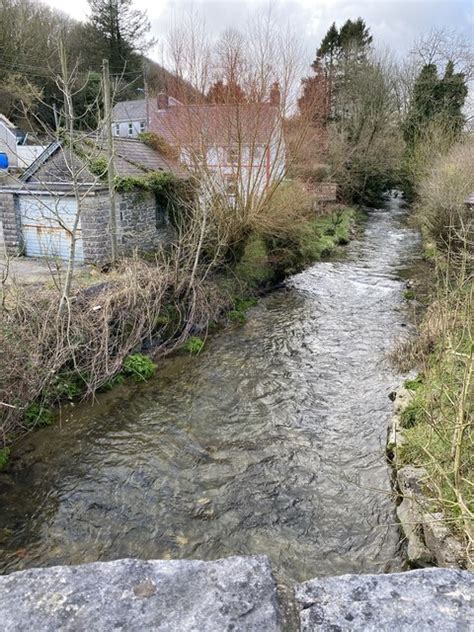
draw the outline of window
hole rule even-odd
[[[236,198],[238,191],[238,181],[236,176],[232,174],[225,176],[225,191],[227,196],[231,198]]]
[[[140,122],[140,131],[141,133],[145,132],[145,122],[141,121],[143,122]]]
[[[118,136],[120,135],[120,126],[119,124],[115,124],[115,135]]]
[[[259,163],[263,160],[265,153],[265,149],[262,145],[258,145],[254,147],[253,154],[253,162],[258,164]]]
[[[131,121],[128,125],[128,135],[131,136],[133,135],[133,131],[134,131],[133,127],[133,123]]]
[[[230,147],[227,151],[227,163],[230,164],[234,165],[238,163],[239,161],[239,152],[238,148],[234,147]]]
[[[157,196],[155,198],[155,224],[157,229],[163,228],[169,225],[169,221],[168,210],[164,200],[160,198],[159,200]]]

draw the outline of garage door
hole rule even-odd
[[[72,229],[75,219],[77,206],[74,198],[47,196],[19,196],[19,203],[23,237],[26,256],[43,257],[56,257],[67,260],[70,252],[71,237],[67,229]],[[80,222],[76,234],[76,249],[75,260],[79,263],[83,261],[83,246],[80,227]]]

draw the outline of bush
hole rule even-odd
[[[244,298],[242,297],[235,299],[233,308],[228,312],[228,316],[230,320],[238,322],[242,324],[246,322],[246,311],[257,304],[257,299],[251,297],[249,298]]]
[[[196,336],[191,336],[186,342],[184,346],[185,350],[192,354],[199,354],[202,350],[204,346],[204,342],[201,338]]]
[[[124,360],[123,367],[124,374],[132,376],[137,381],[145,381],[151,378],[155,373],[157,366],[146,356],[138,353],[130,355]]]
[[[464,203],[468,195],[474,191],[474,142],[470,141],[456,146],[445,156],[437,161],[428,177],[421,182],[418,188],[418,201],[416,209],[416,215],[426,238],[442,250],[452,249],[457,250],[464,249],[464,242],[471,242],[474,237],[472,213]]]
[[[272,269],[269,263],[267,248],[265,242],[262,237],[256,234],[252,234],[248,239],[244,248],[242,257],[236,267],[235,272],[237,277],[246,285],[251,288],[255,288],[264,285],[273,278],[273,274]]]
[[[424,421],[425,417],[425,412],[422,403],[421,399],[413,399],[403,411],[400,419],[402,428],[406,429],[411,428],[415,426]]]
[[[34,402],[26,409],[24,417],[26,424],[30,427],[41,427],[49,425],[53,422],[54,418],[54,413],[50,408],[39,402]]]

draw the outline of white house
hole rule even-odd
[[[118,102],[114,107],[112,111],[112,130],[114,135],[123,138],[132,138],[136,137],[143,132],[148,131],[148,121],[150,120],[151,112],[156,111],[160,106],[160,95],[157,99],[142,99]],[[182,105],[176,99],[170,98],[169,101],[171,104]]]
[[[159,95],[156,108],[151,111],[149,121],[149,130],[164,138],[178,150],[182,161],[192,170],[198,171],[201,177],[207,172],[210,177],[205,181],[208,185],[219,190],[229,198],[245,203],[258,197],[283,176],[285,169],[285,148],[280,107],[280,93],[277,83],[272,88],[269,102],[249,103],[182,105],[163,94]]]

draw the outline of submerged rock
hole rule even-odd
[[[31,630],[35,632],[70,631],[107,632],[111,630],[177,632],[221,632],[225,630],[256,632],[273,632],[281,629],[281,620],[276,587],[269,562],[265,556],[252,557],[233,557],[213,562],[186,560],[164,561],[142,561],[129,559],[71,567],[67,566],[27,570],[0,577],[0,627],[3,632]]]
[[[466,571],[447,569],[422,569],[401,573],[382,575],[350,575],[314,579],[297,586],[295,592],[301,619],[301,632],[330,631],[347,632],[389,632],[414,630],[421,632],[437,630],[445,632],[460,632],[474,629],[474,575]]]

